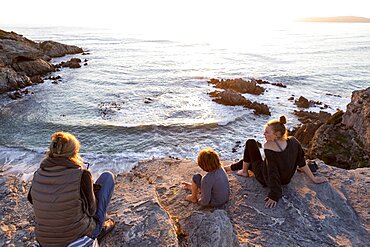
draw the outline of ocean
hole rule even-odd
[[[217,151],[223,160],[236,160],[242,158],[243,144],[247,138],[255,138],[263,143],[263,127],[266,122],[283,114],[287,115],[289,129],[299,123],[293,112],[299,109],[287,98],[303,96],[311,100],[319,100],[331,107],[323,111],[333,113],[338,109],[345,110],[353,91],[370,87],[370,25],[357,23],[295,23],[287,26],[265,30],[240,30],[239,34],[225,36],[221,33],[212,37],[188,38],[165,35],[126,34],[119,30],[61,27],[17,27],[7,26],[0,28],[9,31],[14,31],[34,41],[52,40],[82,47],[89,55],[74,55],[53,59],[52,64],[75,57],[88,60],[87,65],[77,69],[66,68],[52,74],[61,76],[62,80],[55,85],[49,80],[29,88],[34,94],[12,101],[6,94],[0,95],[0,165],[5,171],[27,175],[34,173],[48,146],[51,134],[57,131],[67,131],[75,134],[81,143],[81,156],[88,162],[95,174],[107,169],[117,172],[129,171],[139,160],[171,156],[195,160],[201,148],[211,147]],[[229,78],[260,79],[287,84],[286,88],[262,84],[267,90],[262,96],[244,94],[247,99],[267,104],[273,116],[255,115],[252,110],[237,106],[225,106],[214,103],[207,93],[215,90],[207,81],[211,78],[225,79]],[[235,152],[231,151],[238,141],[242,143]],[[309,111],[319,111],[320,107],[310,107]]]

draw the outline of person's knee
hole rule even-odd
[[[194,176],[193,174],[192,181],[198,186],[196,187],[200,187],[202,176],[201,174],[195,174]]]
[[[112,172],[108,171],[106,171],[102,173],[99,178],[97,182],[103,184],[108,185],[114,187],[115,180],[115,176]]]

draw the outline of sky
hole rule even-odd
[[[2,24],[7,25],[57,26],[93,27],[120,29],[124,31],[140,33],[165,31],[170,32],[185,32],[200,33],[206,30],[213,34],[220,30],[241,30],[246,27],[261,27],[265,25],[277,25],[305,17],[338,16],[358,16],[370,18],[370,0],[364,0],[242,0],[188,0],[184,1],[170,0],[102,0],[98,1],[74,0],[55,1],[45,0],[1,0],[0,29]]]

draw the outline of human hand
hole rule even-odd
[[[267,197],[263,200],[265,200],[265,207],[268,208],[272,208],[276,207],[277,203],[277,202],[273,200],[268,197]]]
[[[313,182],[317,184],[328,182],[328,179],[324,177],[319,176],[315,176]]]

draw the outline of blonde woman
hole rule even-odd
[[[186,199],[187,200],[194,203],[198,203],[203,206],[211,206],[218,207],[224,205],[228,201],[229,197],[229,183],[227,175],[222,167],[218,154],[214,150],[209,148],[210,149],[203,149],[199,152],[198,157],[198,164],[200,168],[201,168],[208,173],[204,177],[200,174],[194,175],[192,179],[192,183],[183,182],[185,188],[191,190],[192,194],[187,196]],[[200,198],[198,198],[199,190],[201,193]]]
[[[224,168],[228,172],[229,172],[238,170],[237,174],[241,176],[248,176],[248,170],[251,170],[254,174],[256,178],[264,187],[266,186],[270,188],[270,191],[265,199],[265,207],[272,208],[276,206],[278,201],[282,195],[282,190],[281,185],[288,184],[298,168],[302,170],[314,183],[323,183],[328,181],[325,177],[314,176],[308,166],[305,162],[304,153],[300,143],[293,137],[288,137],[285,125],[287,120],[285,116],[283,115],[276,119],[268,122],[264,129],[264,134],[266,142],[264,144],[265,159],[263,161],[256,141],[252,139],[247,140],[245,147],[243,160]]]
[[[42,246],[66,246],[71,243],[84,236],[88,236],[92,239],[98,238],[99,239],[114,227],[114,220],[105,220],[106,211],[112,195],[114,187],[114,175],[109,172],[103,172],[94,185],[90,171],[84,168],[83,162],[79,154],[80,144],[74,135],[66,132],[56,132],[51,137],[51,142],[49,150],[34,175],[31,188],[28,195],[28,199],[33,205],[35,217],[35,232],[38,243]]]

